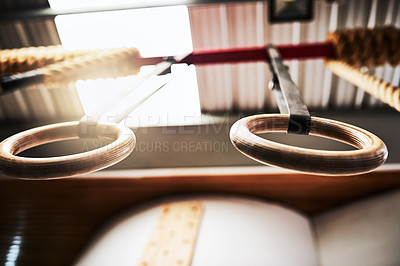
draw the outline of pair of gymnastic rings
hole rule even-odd
[[[369,172],[383,164],[388,154],[386,146],[378,137],[367,131],[352,125],[332,120],[316,117],[311,117],[311,121],[314,125],[309,132],[312,135],[326,137],[344,142],[358,148],[358,150],[344,151],[332,151],[301,148],[278,143],[259,137],[254,134],[269,132],[285,132],[288,127],[290,115],[278,114],[253,115],[242,119],[232,126],[230,133],[231,140],[235,147],[244,154],[262,163],[308,173],[326,175],[351,175]],[[134,149],[136,140],[133,132],[128,128],[115,124],[95,124],[94,129],[95,133],[91,137],[112,139],[113,142],[101,148],[77,154],[50,158],[28,158],[17,156],[17,154],[29,148],[56,141],[79,138],[79,121],[54,124],[31,129],[9,137],[0,144],[0,166],[3,173],[12,176],[25,179],[48,179],[64,177],[88,173],[108,167],[126,158]]]
[[[304,108],[301,96],[297,95],[286,69],[281,62],[280,56],[275,48],[270,46],[269,54],[270,66],[274,76],[273,89],[282,96],[276,97],[281,114],[269,114],[249,116],[241,119],[232,126],[230,133],[230,137],[233,144],[240,152],[257,161],[265,164],[312,174],[327,175],[352,175],[370,172],[384,163],[388,154],[385,144],[375,135],[363,129],[342,122],[316,117],[309,116],[308,111]],[[0,143],[0,171],[7,175],[24,179],[52,179],[78,175],[88,173],[108,167],[124,159],[133,151],[136,141],[134,133],[130,129],[118,124],[89,123],[86,117],[80,121],[60,123],[31,129],[12,136]],[[29,158],[17,156],[20,152],[39,145],[52,142],[78,138],[102,138],[111,139],[112,143],[98,149],[72,155],[46,158]],[[347,151],[333,151],[302,148],[274,142],[255,135],[268,132],[285,132],[294,133],[290,129],[294,125],[299,125],[300,133],[325,137],[343,142],[353,146],[358,149]],[[150,74],[159,74],[167,69],[175,60],[168,60],[159,64],[155,71]],[[350,41],[341,35],[342,39],[336,37],[336,47],[341,48],[339,52],[344,53],[343,44]],[[234,60],[229,59],[221,61],[229,62]],[[237,56],[231,52],[230,56]],[[330,41],[335,42],[334,38]]]

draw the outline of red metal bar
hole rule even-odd
[[[163,57],[153,57],[149,58],[137,57],[139,58],[135,58],[135,63],[141,66],[148,65],[155,65],[164,61],[166,59]]]
[[[306,59],[329,58],[334,58],[335,54],[333,45],[329,42],[323,42],[321,43],[306,43],[295,45],[277,45],[276,47],[280,54],[282,58],[287,60],[298,59]]]
[[[236,48],[221,50],[215,50],[195,51],[182,60],[182,63],[195,64],[195,65],[204,64],[213,64],[230,63],[251,62],[262,61],[266,61],[267,57],[267,50],[263,47],[250,47],[246,48]]]
[[[267,61],[268,57],[266,46],[259,47],[252,47],[238,48],[197,51],[194,51],[182,60],[179,62],[198,65],[203,64],[212,64],[235,63],[248,62]],[[331,58],[335,57],[334,50],[332,44],[328,42],[324,42],[320,43],[305,43],[294,45],[275,45],[282,58],[288,60],[301,59]],[[138,64],[147,65],[155,64],[163,61],[163,58],[159,57],[152,58],[141,58]]]

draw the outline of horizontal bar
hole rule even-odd
[[[329,42],[323,42],[319,43],[305,43],[294,45],[275,45],[276,48],[280,54],[282,59],[290,60],[295,59],[307,59],[328,58],[332,58],[336,57],[335,54],[333,44]]]
[[[260,46],[258,47],[230,48],[230,49],[202,50],[194,51],[186,57],[180,61],[180,63],[195,64],[195,65],[210,64],[236,63],[251,62],[266,62],[268,59],[267,46]],[[286,60],[300,59],[334,58],[335,57],[333,45],[329,42],[323,42],[319,43],[305,43],[293,45],[277,45],[276,47],[282,58]],[[158,63],[164,60],[162,57],[156,57],[152,58],[140,58],[138,64],[143,65],[150,65]]]
[[[178,61],[178,63],[183,63],[199,65],[210,64],[236,63],[251,62],[267,62],[268,58],[267,46],[261,46],[259,47],[251,47],[211,50],[195,51]],[[321,43],[306,43],[294,45],[280,45],[276,47],[282,58],[287,60],[294,59],[334,58],[334,50],[332,44],[328,42]],[[42,77],[39,72],[29,71],[25,73],[20,73],[0,78],[0,95],[26,86],[32,83],[38,82]],[[156,57],[144,58],[140,57],[135,59],[134,63],[141,66],[146,65],[155,65],[165,61],[166,57]]]

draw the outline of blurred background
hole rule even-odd
[[[171,74],[177,76],[121,122],[135,131],[137,142],[134,152],[121,162],[109,168],[90,175],[55,181],[29,181],[12,179],[0,174],[0,261],[7,265],[71,265],[108,222],[127,210],[167,196],[208,194],[244,196],[270,201],[295,210],[310,228],[311,245],[316,249],[315,260],[321,265],[400,265],[399,203],[400,117],[397,111],[325,69],[323,59],[286,61],[293,80],[297,84],[312,115],[346,122],[366,129],[381,138],[387,144],[389,155],[386,164],[376,172],[354,177],[315,176],[296,173],[261,165],[238,152],[230,142],[229,131],[232,123],[247,115],[279,112],[268,84],[271,74],[266,63],[246,63],[215,65],[173,65],[170,74],[155,76],[146,83],[147,88],[156,87]],[[388,25],[400,28],[400,2],[395,0],[319,0],[277,1],[203,0],[96,0],[0,0],[0,66],[5,69],[12,64],[3,54],[21,54],[19,48],[62,45],[65,50],[136,47],[144,58],[175,56],[203,50],[261,46],[271,43],[276,45],[324,42],[328,32],[350,28],[371,28]],[[135,75],[87,80],[71,80],[63,83],[39,84],[0,95],[0,140],[19,132],[37,126],[66,121],[76,121],[86,114],[91,114],[115,94],[133,86],[136,81],[154,69],[153,65],[146,65]],[[94,149],[106,144],[104,140],[75,140],[43,145],[23,152],[21,156],[44,157],[71,154]],[[283,143],[316,149],[343,150],[354,149],[345,144],[313,136],[270,133],[264,137]],[[400,84],[400,67],[384,66],[363,69],[396,86]],[[140,98],[140,90],[135,90],[101,119],[112,119]]]
[[[307,1],[290,5],[297,9],[297,18],[291,15],[283,19],[279,17],[282,7],[277,0],[275,13],[270,10],[267,2],[247,1],[98,1],[35,1],[3,1],[0,8],[0,49],[10,49],[34,46],[62,45],[65,49],[88,49],[132,46],[137,47],[142,57],[172,56],[189,53],[195,50],[261,46],[267,44],[293,44],[324,41],[328,32],[340,29],[361,27],[370,28],[386,25],[400,26],[400,4],[396,1],[361,0],[357,1]],[[230,125],[243,116],[259,113],[277,113],[276,103],[267,85],[271,77],[268,67],[265,63],[240,63],[236,64],[189,66],[175,65],[172,71],[179,76],[129,115],[123,123],[134,129],[138,137],[138,145],[133,154],[123,162],[116,165],[114,169],[205,166],[254,165],[257,163],[240,155],[229,142],[228,135]],[[389,148],[389,163],[400,161],[400,144],[396,141],[399,118],[397,112],[367,93],[326,70],[322,59],[301,61],[295,60],[287,61],[292,78],[298,86],[312,115],[335,119],[363,127],[381,137]],[[90,113],[117,92],[131,86],[139,76],[151,71],[152,66],[144,66],[138,75],[126,76],[114,79],[80,80],[64,84],[44,84],[28,90],[20,90],[0,96],[0,136],[4,138],[22,130],[41,125],[62,121],[78,120],[86,113]],[[25,152],[25,156],[49,156],[73,153],[98,147],[98,142],[83,143],[77,142],[50,144]],[[346,145],[314,137],[294,137],[283,134],[269,134],[272,139],[294,145],[330,149],[350,149]],[[369,72],[395,85],[400,82],[400,67],[385,66],[367,69]],[[107,116],[112,117],[140,97],[133,92],[122,104],[114,108]],[[156,86],[163,77],[159,76],[152,80]]]

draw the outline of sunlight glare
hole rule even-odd
[[[186,6],[173,6],[169,7],[164,7],[140,9],[93,13],[65,15],[60,15],[55,18],[56,25],[64,48],[69,49],[124,47],[128,46],[133,47],[137,47],[143,57],[179,55],[192,52],[192,44],[188,11]]]
[[[67,49],[84,49],[132,46],[137,47],[143,57],[180,55],[192,52],[192,43],[188,10],[186,6],[173,6],[167,7],[139,9],[93,13],[56,16],[55,21],[63,47]],[[182,72],[179,77],[172,81],[135,110],[125,121],[126,125],[131,127],[142,126],[152,126],[178,124],[187,124],[201,116],[196,74],[194,66],[186,67],[184,71],[181,65],[173,65],[174,73]],[[132,87],[138,76],[129,76],[115,79],[105,79],[82,81],[78,81],[76,85],[81,102],[86,114],[90,114],[117,92]],[[123,102],[111,110],[108,116],[119,112],[134,102],[135,98],[129,101],[130,94]],[[140,70],[138,77],[151,70],[151,66],[145,66]],[[157,86],[163,76],[155,77],[153,86]],[[135,93],[131,94],[135,97]]]

